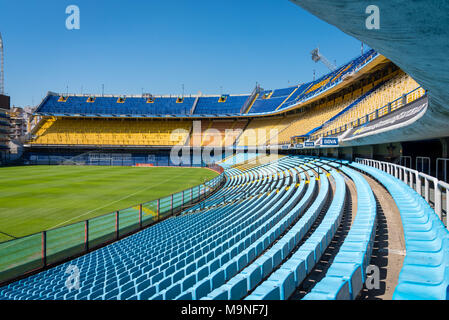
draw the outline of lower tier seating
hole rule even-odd
[[[166,146],[183,145],[189,135],[192,125],[192,121],[162,121],[140,120],[102,120],[90,119],[86,120],[61,118],[57,119],[52,118],[47,120],[36,133],[36,137],[30,142],[33,144],[56,145],[124,145],[128,146],[139,145]]]
[[[295,298],[305,282],[317,268],[331,244],[338,238],[342,245],[333,248],[332,255],[320,281],[302,295],[305,300],[357,299],[367,278],[367,268],[371,262],[377,223],[377,202],[370,184],[364,175],[370,175],[386,188],[396,203],[401,215],[407,252],[394,294],[393,299],[447,299],[449,284],[449,233],[431,207],[409,186],[388,174],[372,167],[340,160],[303,156],[263,157],[259,154],[236,154],[221,161],[226,179],[225,185],[208,198],[191,206],[178,216],[172,217],[121,240],[67,262],[0,288],[0,300],[38,299],[43,300],[116,300],[193,300],[263,300],[268,299],[283,300]],[[356,198],[355,215],[348,232],[342,237],[337,233],[345,216],[349,197]],[[68,266],[77,266],[80,272],[80,290],[69,290],[65,285]],[[350,179],[353,187],[347,188]]]
[[[393,299],[402,300],[428,300],[432,299],[449,300],[449,232],[428,203],[409,186],[400,180],[378,169],[352,162],[352,166],[371,175],[384,185],[395,201],[400,212],[405,238],[406,254],[396,287],[394,292]]]
[[[327,272],[325,277],[314,287],[310,293],[305,296],[304,300],[343,299],[355,299],[362,289],[366,279],[366,269],[370,261],[374,240],[376,228],[376,204],[373,192],[367,181],[357,172],[342,165],[341,170],[347,174],[354,182],[357,190],[357,210],[355,219],[351,227],[349,232]]]

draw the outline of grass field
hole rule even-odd
[[[218,175],[210,170],[198,168],[128,167],[76,166],[26,166],[24,167],[10,167],[0,168],[0,242],[27,235],[37,232],[88,219],[103,214],[130,207],[137,204],[159,198],[197,185]]]

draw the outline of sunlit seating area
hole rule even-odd
[[[30,142],[33,144],[58,145],[149,145],[170,146],[184,144],[189,134],[192,123],[189,121],[163,121],[141,120],[104,120],[90,119],[86,120],[76,119],[57,119],[53,118],[45,122],[36,133],[36,138]]]

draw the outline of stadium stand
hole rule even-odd
[[[296,245],[300,240],[302,234],[296,234],[291,228],[288,233],[267,250],[262,256],[257,259],[240,273],[234,277],[224,285],[216,289],[209,294],[205,299],[241,299],[259,283],[263,279],[267,277],[289,253]],[[315,180],[312,171],[307,171],[308,175],[309,183],[307,191],[300,201],[291,209],[290,214],[278,222],[277,226],[280,234],[282,234],[290,223],[298,218],[301,212],[305,209],[312,199],[317,187],[317,180]],[[323,174],[322,177],[324,182],[320,189],[320,193],[316,199],[320,199],[328,194],[328,183]]]
[[[256,146],[265,145],[269,141],[276,138],[279,132],[283,130],[287,125],[291,118],[280,117],[275,118],[258,118],[251,120],[245,130],[238,139],[237,146]]]
[[[177,97],[153,97],[152,99],[141,97],[122,97],[123,101],[120,103],[120,97],[86,96],[79,96],[71,95],[69,96],[49,94],[35,112],[45,115],[65,116],[63,115],[98,116],[104,116],[125,115],[132,116],[162,114],[189,114],[195,100],[193,97],[183,97],[180,103]]]
[[[250,98],[249,94],[236,95],[204,96],[173,97],[169,96],[104,96],[57,94],[49,92],[34,113],[43,116],[70,116],[93,117],[112,117],[116,116],[137,117],[145,117],[171,115],[176,116],[212,116],[240,115],[243,105]],[[369,51],[345,64],[336,70],[314,81],[308,83],[290,87],[266,91],[259,95],[255,102],[246,113],[253,114],[268,113],[289,108],[319,94],[336,85],[349,75],[360,70],[369,62],[379,55],[373,49]],[[270,93],[268,98],[264,100],[264,93]]]
[[[314,80],[276,89],[262,89],[258,83],[250,94],[168,96],[84,95],[48,92],[29,120],[30,134],[16,148],[18,165],[201,166],[219,172],[218,177],[172,195],[87,220],[23,237],[0,243],[0,300],[354,300],[380,296],[400,300],[449,300],[449,177],[449,132],[444,126],[447,95],[443,88],[447,75],[440,60],[437,72],[430,62],[409,50],[403,60],[398,57],[393,42],[385,52],[391,60],[371,49],[357,57]],[[0,108],[0,161],[10,145],[8,111]],[[367,288],[368,269],[380,266],[384,292],[374,292]],[[68,269],[77,267],[81,274],[79,290],[67,287]],[[175,144],[190,152],[187,163],[176,163],[170,154]],[[373,38],[358,34],[361,41],[382,49],[391,36]],[[405,28],[402,48],[409,47],[412,30]],[[295,1],[315,15],[313,1]],[[217,146],[207,161],[201,152]],[[94,232],[88,231],[91,220],[98,225]],[[259,146],[275,147],[266,155]],[[423,87],[404,71],[421,80]],[[147,216],[147,224],[142,225],[142,214]],[[343,24],[341,29],[354,33]],[[436,74],[433,82],[429,69]],[[13,251],[9,243],[18,244]],[[397,242],[401,250],[392,249]],[[323,1],[317,8],[326,8]],[[223,155],[215,150],[232,153]]]
[[[449,300],[449,246],[449,232],[430,205],[409,186],[402,181],[378,169],[353,162],[352,166],[371,175],[381,182],[390,193],[398,206],[404,228],[406,254],[397,285],[394,292],[393,299],[402,300]]]
[[[231,121],[227,120],[207,120],[205,121],[201,121],[201,130],[196,131],[196,126],[194,121],[192,134],[190,136],[190,146],[201,147],[199,146],[220,147],[228,147],[233,145],[238,137],[246,126],[248,122],[247,120],[235,120]]]
[[[223,277],[230,277],[234,270],[245,263],[245,259],[235,260],[236,255],[255,240],[254,235],[260,236],[264,233],[260,227],[258,232],[252,231],[256,226],[268,226],[266,218],[271,215],[265,208],[278,209],[287,201],[296,190],[297,175],[292,176],[286,171],[299,163],[299,159],[285,157],[276,162],[265,165],[263,169],[256,167],[252,175],[258,177],[258,181],[244,194],[252,176],[247,172],[232,175],[228,181],[226,187],[234,187],[234,192],[239,200],[230,202],[226,200],[214,208],[207,207],[196,212],[169,219],[134,235],[69,262],[78,266],[86,275],[82,281],[83,290],[68,292],[63,282],[57,279],[66,271],[66,263],[12,284],[0,290],[0,297],[4,298],[25,299],[29,298],[48,299],[121,299],[174,298],[182,294],[193,293],[199,297],[204,291],[204,284],[194,285],[209,276],[219,283]],[[250,254],[257,254],[253,249]],[[152,239],[157,239],[157,245]],[[242,201],[243,194],[246,201]],[[264,178],[270,183],[265,183]],[[291,188],[285,187],[292,184]],[[240,191],[240,197],[236,194]]]
[[[245,299],[250,300],[254,299],[258,300],[270,298],[273,299],[287,299],[302,282],[305,278],[311,272],[314,265],[322,252],[328,245],[337,227],[340,223],[345,199],[346,189],[343,178],[337,171],[332,170],[331,175],[335,179],[336,191],[335,195],[323,221],[310,238],[302,244],[296,252],[292,255],[274,272],[261,284],[256,287],[250,287],[249,290],[255,290]],[[312,205],[294,226],[287,233],[281,243],[293,243],[290,247],[291,252],[298,245],[312,225],[325,205],[326,198],[329,197],[330,187],[325,175],[321,175],[320,180],[322,184],[320,188],[320,192]],[[331,167],[322,167],[329,170]]]
[[[366,269],[371,259],[377,223],[377,204],[372,190],[363,174],[370,175],[386,187],[398,206],[403,221],[407,252],[394,294],[393,299],[446,299],[449,285],[447,274],[448,267],[447,246],[449,233],[427,202],[405,183],[378,169],[350,161],[306,156],[285,156],[238,153],[219,161],[227,178],[224,186],[211,196],[185,210],[178,216],[170,218],[126,238],[65,263],[0,288],[0,299],[66,299],[70,300],[101,299],[144,300],[148,299],[259,300],[269,299],[280,300],[290,299],[312,272],[335,237],[342,221],[349,193],[345,180],[352,180],[357,200],[357,211],[350,227],[324,275],[303,297],[307,300],[357,299],[367,278]],[[66,288],[64,273],[69,265],[76,265],[83,273],[80,289],[71,291]]]
[[[183,145],[187,139],[191,128],[191,122],[183,121],[162,121],[140,120],[131,121],[127,120],[107,120],[91,119],[87,120],[73,119],[61,119],[51,118],[44,123],[36,132],[36,138],[31,142],[34,144],[57,145],[153,145],[162,146]]]
[[[355,299],[362,289],[366,279],[366,269],[369,264],[372,251],[376,227],[376,204],[373,193],[367,181],[359,174],[353,170],[345,167],[340,167],[355,183],[357,191],[357,211],[355,219],[351,226],[350,230],[326,274],[325,278],[320,281],[304,299],[306,300],[341,299]],[[320,256],[329,243],[328,243],[320,249]]]
[[[257,153],[247,153],[241,152],[230,156],[216,163],[226,169],[228,169],[233,166],[252,159],[259,156]]]
[[[408,103],[424,95],[425,90],[419,87],[419,84],[407,74],[401,72],[381,86],[375,88],[374,92],[365,97],[352,108],[334,120],[323,126],[323,128],[314,134],[316,137],[323,136],[323,133],[332,131],[345,125],[350,124],[356,120],[366,115],[371,114],[374,116],[373,112],[377,109],[386,105],[393,101],[395,102],[390,105],[390,110],[394,111],[399,103],[399,98],[408,93],[416,89],[415,95],[408,97]],[[381,116],[387,112],[387,108],[379,109],[379,116]]]
[[[334,71],[316,80],[302,86],[302,90],[298,90],[298,92],[292,100],[284,104],[280,110],[288,108],[295,104],[302,103],[327,90],[335,86],[342,81],[347,77],[365,66],[369,62],[378,56],[378,53],[373,50],[369,50],[369,51],[345,64]]]
[[[235,114],[239,114],[242,106],[246,101],[249,97],[249,95],[224,95],[224,99],[220,100],[221,96],[205,97],[200,97],[196,106],[194,114],[211,115]]]
[[[379,85],[383,79],[378,79],[360,88],[331,99],[323,98],[319,105],[307,106],[307,101],[323,94],[357,72],[362,72],[367,64],[379,56],[375,51],[371,50],[315,81],[286,88],[258,92],[253,103],[241,114],[243,106],[247,105],[252,95],[236,95],[173,97],[161,96],[101,96],[56,94],[49,92],[34,113],[35,118],[32,127],[33,135],[29,141],[30,145],[51,146],[60,145],[97,146],[171,146],[181,144],[188,146],[202,147],[207,146],[216,147],[277,145],[288,143],[293,136],[315,134],[340,123],[371,109],[373,104],[365,99],[358,103],[368,91]],[[397,94],[409,88],[411,81],[402,78],[395,84]],[[176,122],[167,119],[162,122],[149,121],[149,118],[160,118],[177,117],[182,121]],[[197,131],[191,119],[196,117],[202,120],[201,133]],[[171,140],[170,132],[176,129],[188,131],[173,135]],[[81,118],[90,118],[85,122],[76,122]],[[264,118],[254,117],[261,114],[268,115]],[[383,103],[377,99],[373,103]],[[289,112],[292,110],[300,110],[301,112]],[[271,113],[280,113],[270,117]],[[213,118],[206,121],[205,117]]]
[[[267,91],[261,92],[257,99],[255,101],[251,108],[248,112],[251,113],[263,113],[273,111],[275,111],[283,105],[294,93],[299,87],[289,87],[291,88],[279,89],[272,91]]]
[[[368,275],[366,269],[371,260],[377,224],[377,203],[370,185],[364,176],[372,176],[389,191],[401,214],[407,251],[393,299],[444,299],[448,297],[448,232],[428,203],[406,184],[384,172],[365,165],[327,158],[241,152],[256,146],[276,146],[293,143],[295,138],[316,139],[341,132],[341,128],[361,125],[360,118],[370,121],[399,108],[423,96],[426,92],[412,78],[386,59],[368,70],[363,68],[379,56],[374,50],[370,51],[314,81],[276,90],[262,90],[258,85],[251,95],[237,95],[174,97],[150,96],[146,97],[61,95],[49,93],[35,112],[29,153],[24,157],[32,164],[111,165],[176,165],[162,149],[176,145],[188,147],[223,147],[238,153],[224,158],[215,154],[210,158],[224,169],[225,184],[209,197],[182,209],[180,213],[126,238],[67,262],[0,288],[0,299],[64,299],[73,300],[96,299],[146,299],[225,300],[296,299],[305,282],[316,270],[342,224],[349,197],[357,199],[357,210],[348,232],[333,255],[323,277],[301,295],[302,299],[358,299]],[[68,265],[76,265],[83,273],[81,289],[69,292],[65,286],[64,274]],[[189,155],[189,162],[202,166],[206,163],[201,155]]]
[[[305,135],[314,129],[318,127],[331,118],[343,110],[346,106],[351,105],[354,101],[352,98],[348,97],[344,100],[340,99],[328,102],[316,107],[311,110],[304,111],[299,117],[292,117],[292,121],[290,125],[285,128],[279,133],[278,138],[278,142],[283,143],[290,142],[290,138],[296,135]]]

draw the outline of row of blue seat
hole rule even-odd
[[[449,232],[431,207],[419,194],[404,182],[378,169],[353,162],[352,166],[373,176],[388,190],[397,205],[401,216],[404,233],[406,252],[403,264],[393,296],[397,300],[429,300],[433,299],[444,300],[449,300]]]
[[[300,162],[297,158],[281,158],[276,164],[265,165],[263,169],[266,179],[252,171],[242,173],[234,169],[235,179],[228,179],[226,187],[235,185],[237,190],[249,187],[248,183],[257,177],[259,181],[250,185],[255,193],[271,187],[276,188],[281,192],[272,192],[263,198],[254,197],[245,201],[239,201],[166,220],[141,232],[69,262],[12,284],[0,290],[0,298],[5,299],[146,299],[176,282],[189,278],[194,271],[214,259],[215,263],[213,267],[219,267],[218,260],[214,258],[226,249],[222,244],[228,239],[227,246],[233,246],[237,239],[229,237],[263,216],[264,210],[280,200],[285,191],[280,189],[285,184],[292,184],[296,177],[285,172]],[[65,283],[67,275],[65,271],[68,265],[77,265],[81,273],[81,290],[68,292]],[[272,177],[278,172],[282,172],[283,179]],[[255,215],[255,210],[264,208],[260,211]],[[174,294],[173,290],[168,294]]]
[[[157,228],[165,225],[170,223],[170,221],[168,221],[165,223],[157,225],[154,229],[153,227],[152,230],[156,230]],[[174,233],[172,232],[175,230],[171,230],[171,233],[165,232],[166,235],[170,235]],[[126,238],[125,240],[122,240],[122,243],[126,242]],[[161,237],[163,237],[163,235],[158,235]],[[186,227],[186,225],[183,226]],[[164,235],[164,232],[163,233]]]
[[[282,206],[287,203],[296,188],[285,189],[280,185],[276,192],[272,192],[272,199],[261,207],[251,210],[253,213],[248,224],[239,224],[236,230],[230,236],[231,238],[222,245],[228,248],[217,256],[202,269],[198,270],[195,275],[191,275],[189,279],[190,283],[188,285],[193,288],[186,292],[186,287],[184,282],[181,290],[179,290],[179,283],[175,283],[164,292],[153,297],[156,299],[169,299],[167,296],[171,290],[178,290],[178,297],[198,299],[204,295],[210,287],[214,280],[217,281],[223,280],[221,276],[229,276],[247,263],[246,255],[238,254],[249,247],[255,240],[261,236],[266,229],[269,222],[265,222],[266,219],[273,220],[272,213],[279,211],[276,216],[281,214],[285,214],[284,210],[278,211]],[[293,185],[295,185],[296,176],[294,174]],[[219,263],[219,268],[214,267]],[[253,250],[252,254],[257,253]],[[201,282],[205,278],[207,279]]]
[[[0,299],[173,299],[234,300],[289,299],[314,268],[333,239],[341,223],[347,190],[343,174],[354,182],[357,196],[357,211],[350,229],[325,275],[303,299],[309,300],[336,299],[355,299],[362,289],[367,276],[366,269],[370,262],[376,230],[376,201],[369,183],[356,169],[372,176],[385,186],[397,204],[402,218],[407,252],[393,299],[447,299],[449,284],[449,233],[428,203],[405,183],[380,170],[359,164],[311,157],[288,156],[244,171],[227,166],[225,186],[211,197],[194,206],[179,216],[170,218],[141,232],[64,264],[0,288]],[[81,289],[69,292],[64,284],[67,278],[66,270],[69,265],[77,265],[81,272]],[[332,200],[320,223],[303,243],[303,239],[317,219],[327,200]],[[330,187],[330,179],[334,182],[334,193]],[[322,168],[331,174],[318,173]]]
[[[200,97],[197,104],[195,108],[194,114],[225,114],[227,113],[236,114],[240,113],[241,108],[249,97],[249,95],[226,95],[226,99],[225,102],[219,102],[217,97]]]
[[[147,98],[142,98],[128,97],[122,103],[118,103],[118,97],[95,97],[94,102],[88,102],[88,97],[72,96],[68,96],[66,101],[59,101],[60,97],[49,93],[35,112],[49,114],[55,113],[62,114],[105,115],[148,115],[165,114],[188,115],[191,113],[196,97],[184,97],[182,102],[179,102],[177,97],[155,97],[152,103],[147,103]],[[214,114],[239,113],[242,106],[250,95],[228,95],[225,102],[219,102],[219,97],[199,97],[193,114]]]
[[[243,298],[259,284],[264,278],[268,277],[291,252],[303,237],[305,233],[303,228],[296,229],[292,228],[271,247],[252,263],[229,281],[225,284],[211,292],[205,299],[215,299],[226,300],[230,299],[234,300]],[[279,230],[279,234],[283,234],[292,223],[301,216],[304,210],[312,201],[315,196],[316,190],[318,186],[313,174],[309,172],[310,175],[309,186],[305,195],[296,205],[275,227]],[[325,175],[321,175],[323,183],[321,185],[320,192],[316,201],[327,196],[328,190],[328,184]]]
[[[336,232],[340,223],[345,201],[346,187],[342,176],[333,169],[331,174],[335,182],[335,193],[325,216],[319,226],[305,242],[292,255],[288,260],[284,262],[278,270],[277,270],[246,299],[250,300],[279,299],[285,300],[289,298],[300,285],[316,264],[320,259]],[[297,231],[301,231],[302,237],[308,231],[318,216],[324,205],[325,198],[322,194],[303,217],[296,225],[292,227],[293,232]],[[327,181],[327,178],[322,176],[321,181]],[[329,192],[329,187],[326,188],[325,192]]]
[[[325,277],[315,285],[311,291],[303,298],[306,300],[312,300],[355,299],[362,289],[366,279],[366,269],[370,261],[376,229],[376,216],[377,210],[375,198],[370,186],[366,180],[357,172],[345,166],[339,168],[352,179],[355,185],[357,194],[357,214],[345,239],[327,272]]]
[[[246,204],[251,210],[247,209],[242,211],[247,213],[248,217],[251,212],[252,212],[256,211],[259,207],[250,201],[249,200]],[[162,289],[164,289],[166,285],[170,284],[174,281],[179,280],[177,281],[181,281],[181,280],[169,278],[165,280],[164,286],[160,286],[155,289],[156,293]],[[244,225],[246,224],[242,222],[245,217],[244,217],[234,223],[233,227],[232,232],[235,233],[235,230],[242,227],[242,223]],[[184,284],[183,282],[183,287],[185,287],[190,284],[194,280],[193,278],[195,277],[190,276]],[[203,265],[198,264],[202,262],[200,259],[195,260],[192,265],[196,264],[197,269]],[[169,295],[174,293],[172,292],[180,287],[174,287],[173,289],[169,288],[165,291],[169,291]],[[220,253],[221,253],[222,249],[215,251],[215,254]],[[265,202],[261,202],[263,203],[261,203],[257,205],[262,206],[266,203]],[[220,232],[226,232],[226,229],[221,229]],[[213,267],[217,267],[216,263]],[[254,217],[249,218],[254,220]],[[187,277],[187,273],[186,272],[185,277]],[[228,215],[228,221],[230,217]],[[210,258],[213,257],[211,254]],[[223,242],[223,239],[220,241]],[[203,254],[205,253],[204,251]]]

